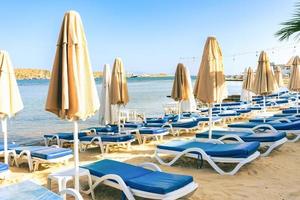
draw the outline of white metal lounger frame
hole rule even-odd
[[[272,125],[268,124],[261,124],[251,128],[242,128],[228,127],[229,130],[234,131],[249,131],[256,132],[256,130],[258,130],[262,128],[264,129],[268,129],[272,132],[275,133],[282,132],[286,132],[288,134],[294,134],[296,137],[292,139],[287,139],[288,142],[295,142],[299,140],[300,140],[300,130],[276,130]]]
[[[208,155],[203,149],[199,148],[190,148],[180,152],[178,151],[169,150],[161,149],[157,148],[155,152],[155,156],[157,160],[160,164],[165,165],[171,166],[172,165],[179,159],[183,156],[184,156],[197,159],[199,158],[199,154],[201,155],[203,160],[207,161],[215,171],[222,175],[233,175],[238,172],[241,167],[246,164],[254,160],[260,156],[260,152],[257,151],[248,157],[246,158],[240,158],[218,157],[213,157]],[[226,172],[217,165],[216,163],[237,163],[233,170]],[[165,162],[159,154],[164,154],[173,155],[175,156],[171,161],[167,162]],[[214,139],[209,141],[220,144],[224,144],[224,142],[219,139]],[[239,143],[244,143],[244,141],[240,140]]]
[[[190,195],[197,189],[198,185],[197,183],[193,182],[181,188],[169,193],[165,194],[161,194],[153,193],[135,189],[133,189],[126,185],[126,184],[123,179],[119,176],[115,174],[109,174],[101,177],[93,176],[91,176],[93,180],[95,182],[90,190],[86,191],[87,194],[91,193],[91,190],[94,190],[98,185],[102,184],[121,190],[124,194],[128,200],[135,200],[134,196],[142,197],[143,198],[152,199],[171,200],[176,199]],[[137,166],[148,168],[155,171],[162,171],[156,164],[152,163],[144,163]]]
[[[139,132],[141,131],[137,131],[137,133],[136,131],[137,137],[139,144],[145,144],[147,140],[147,139],[151,138],[155,138],[156,141],[163,141],[163,136],[168,135],[169,133],[168,129],[167,131],[166,131],[159,133],[155,133],[143,134]]]
[[[266,147],[268,148],[265,152],[260,154],[262,157],[268,156],[275,148],[278,148],[286,142],[289,140],[285,137],[286,138],[283,138],[274,142],[260,142],[261,147]],[[244,142],[242,138],[234,133],[234,131],[232,131],[233,133],[231,134],[227,134],[219,138],[219,140],[230,140],[234,139],[238,141],[239,142],[243,141]],[[206,141],[210,139],[202,138],[196,138],[197,141]],[[251,131],[253,134],[255,133]],[[246,132],[250,132],[250,131],[248,131]]]
[[[50,159],[45,159],[34,157],[31,155],[31,151],[29,150],[24,150],[20,152],[16,157],[19,164],[25,162],[27,162],[29,167],[29,171],[32,172],[38,170],[38,168],[40,164],[49,163],[62,163],[67,164],[67,163],[73,156],[72,154],[63,156],[58,158]],[[54,146],[53,148],[55,148]]]

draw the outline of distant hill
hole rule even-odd
[[[51,73],[49,70],[39,69],[20,68],[16,69],[15,70],[15,74],[17,79],[19,80],[23,80],[40,79],[50,79],[51,75]],[[159,73],[155,74],[144,74],[140,76],[142,77],[164,77],[168,76],[167,74],[163,73]],[[97,72],[93,72],[95,78],[98,78],[103,76],[103,73],[98,71]],[[129,75],[128,77],[130,77]]]
[[[23,68],[25,69],[15,69],[15,73],[16,77],[18,80],[22,80],[27,79],[25,80],[32,79],[50,79],[51,74],[49,70],[35,69],[27,69]]]
[[[18,68],[20,69],[15,69],[15,74],[17,79],[19,80],[23,80],[40,79],[50,79],[51,75],[51,72],[49,70],[37,69],[31,69],[21,68],[23,69]],[[94,77],[97,78],[102,77],[103,72],[94,72]]]

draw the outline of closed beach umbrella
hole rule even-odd
[[[255,94],[264,96],[264,111],[266,111],[265,106],[265,96],[270,94],[277,90],[278,88],[275,78],[271,69],[269,59],[265,51],[262,51],[259,57],[257,71],[256,69],[256,73],[252,90]]]
[[[276,80],[276,82],[278,86],[278,88],[282,87],[284,86],[283,79],[281,71],[281,69],[278,65],[274,71],[274,75]],[[280,96],[280,92],[278,89],[278,99]]]
[[[116,58],[114,62],[111,79],[111,94],[110,98],[111,104],[117,106],[117,119],[119,127],[119,132],[120,130],[120,107],[121,105],[125,106],[129,101],[128,90],[127,84],[126,75],[121,58]]]
[[[295,56],[292,56],[288,61],[286,64],[286,66],[288,66],[292,67],[293,66],[293,62],[295,58]]]
[[[10,58],[7,52],[5,51],[0,51],[0,116],[4,141],[4,158],[6,165],[8,162],[8,156],[7,133],[7,119],[12,117],[16,115],[16,113],[17,113],[23,109],[23,104],[19,91],[15,75]]]
[[[211,127],[212,123],[212,103],[222,103],[223,99],[226,98],[227,92],[227,87],[226,87],[224,71],[222,54],[221,49],[215,37],[208,37],[204,48],[201,62],[194,89],[195,98],[204,103],[207,103],[209,107],[209,139],[211,139],[212,133]]]
[[[192,112],[196,111],[197,107],[195,99],[193,94],[193,90],[191,78],[189,70],[186,66],[185,69],[186,67],[186,74],[188,82],[188,86],[189,98],[187,100],[183,100],[181,103],[181,111],[184,112]]]
[[[297,104],[296,109],[297,107],[297,112],[298,114],[298,109],[299,105],[298,104],[299,100],[298,98],[298,94],[300,91],[300,60],[299,56],[296,56],[293,62],[292,71],[291,73],[291,77],[288,84],[288,88],[291,92],[292,91],[296,92],[297,96]]]
[[[111,109],[110,96],[111,78],[111,73],[110,66],[107,64],[105,64],[103,71],[102,89],[101,90],[100,104],[99,119],[100,124],[105,125],[111,123]]]
[[[253,85],[254,78],[254,74],[252,69],[250,66],[248,69],[246,68],[244,73],[242,89],[241,100],[244,101],[252,101],[252,94],[251,90]]]
[[[278,67],[274,70],[274,74],[278,87],[280,87],[284,86],[282,74],[281,72],[281,68],[279,67]]]
[[[188,100],[190,95],[191,95],[188,86],[188,79],[185,66],[181,63],[180,62],[177,66],[173,84],[171,96],[174,100],[179,102],[179,108],[182,108],[181,107],[181,102],[185,100]],[[179,119],[180,117],[180,109],[179,110]]]
[[[56,51],[47,98],[45,109],[55,114],[62,119],[74,122],[74,154],[75,176],[75,189],[79,190],[79,179],[78,175],[79,167],[78,140],[78,120],[85,120],[94,115],[99,108],[99,100],[89,58],[87,43],[82,22],[79,14],[74,11],[69,11],[64,16],[57,44]]]

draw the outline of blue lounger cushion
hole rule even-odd
[[[148,127],[144,127],[139,129],[140,134],[159,134],[164,133],[169,131],[165,128],[154,128]]]
[[[90,127],[89,130],[96,130],[97,134],[99,132],[112,132],[117,133],[118,131],[118,125],[108,125],[110,126],[100,127]]]
[[[238,136],[243,140],[246,142],[258,141],[259,142],[275,142],[282,139],[286,137],[286,133],[282,132],[274,133],[260,133],[254,134],[250,132],[236,131],[218,130],[213,130],[212,133],[212,137],[213,139],[217,139],[221,137],[229,134],[233,134]],[[209,134],[207,130],[206,132],[204,132],[196,134],[196,137],[199,138],[208,138]]]
[[[147,123],[143,126],[148,127],[161,127],[167,124],[163,123]]]
[[[0,173],[8,170],[9,168],[8,164],[7,164],[0,162]]]
[[[20,147],[14,148],[14,149],[18,155],[20,153],[24,150],[26,150],[30,151],[32,157],[34,157],[46,160],[54,159],[63,157],[72,154],[72,150],[71,149],[63,148],[48,147],[42,146],[23,146],[25,147]]]
[[[140,167],[125,163],[106,159],[104,160],[98,161],[81,167],[87,169],[88,169],[92,175],[97,177],[101,177],[105,175],[112,174],[119,175],[130,188],[147,192],[159,194],[166,194],[181,188],[188,184],[193,182],[193,177],[189,176],[173,174],[155,171],[154,171]]]
[[[251,112],[251,109],[240,109],[236,110],[237,113],[241,113],[242,114]]]
[[[287,123],[275,122],[267,122],[263,124],[268,124],[275,128],[277,130],[300,130],[300,121],[296,121],[294,122]],[[243,123],[229,124],[228,127],[235,128],[252,128],[258,125],[260,125],[263,123],[250,122],[246,122],[248,123]]]
[[[137,129],[143,127],[144,125],[144,123],[140,123],[126,122],[124,125],[125,128],[133,128]]]
[[[8,149],[14,148],[19,146],[18,145],[14,143],[9,143],[8,145]],[[3,143],[0,143],[0,151],[4,151],[4,147]]]
[[[263,119],[265,118],[260,118],[250,119],[249,122],[257,122],[255,123],[260,122],[270,122],[276,120],[282,120],[280,119],[285,118],[293,122],[298,121],[300,120],[300,117],[289,116],[283,117],[276,117],[272,116],[274,117],[270,117]]]
[[[240,158],[246,158],[256,152],[260,145],[260,143],[258,142],[235,143],[229,144],[216,144],[203,142],[193,141],[182,141],[178,140],[180,141],[172,141],[168,143],[162,145],[158,145],[157,148],[162,149],[181,152],[187,149],[192,148],[200,148],[204,150],[208,155],[215,157],[219,157]]]
[[[281,112],[284,114],[296,114],[297,113],[297,109],[293,108],[288,109],[284,110]],[[298,110],[300,111],[300,109]],[[300,112],[299,112],[299,113],[300,113]]]
[[[240,114],[241,113],[233,112],[226,112],[228,113],[225,112],[223,113],[219,113],[218,116],[223,117],[230,117],[239,116]]]
[[[104,142],[124,142],[129,141],[134,139],[134,136],[130,134],[100,134],[98,135],[92,135],[81,137],[78,139],[81,141],[90,141],[96,136],[100,136],[103,143]]]
[[[195,121],[181,122],[176,122],[172,123],[172,126],[175,128],[193,128],[198,126],[198,121],[194,120]]]
[[[43,136],[46,138],[51,138],[56,135],[60,138],[58,139],[68,140],[72,140],[74,139],[73,135],[74,137],[73,133],[69,132],[65,132],[67,133],[61,133],[51,134],[47,134]],[[85,132],[79,132],[78,135],[78,137],[82,137],[87,135],[87,133]]]

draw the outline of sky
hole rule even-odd
[[[278,63],[286,63],[291,56],[300,52],[300,46],[293,40],[281,42],[273,35],[280,27],[280,23],[292,17],[296,0],[168,0],[53,0],[49,1],[31,0],[12,0],[6,1],[2,0],[1,4],[0,21],[0,49],[8,51],[15,68],[39,68],[51,70],[54,58],[57,39],[64,13],[69,10],[74,10],[80,13],[84,25],[93,71],[101,71],[105,63],[112,64],[115,57],[121,57],[126,71],[136,73],[174,73],[178,62],[183,62],[190,70],[194,76],[198,71],[204,46],[207,36],[216,36],[223,52],[225,74],[239,74],[247,67],[257,67],[258,53],[262,50],[266,50],[272,62]]]

